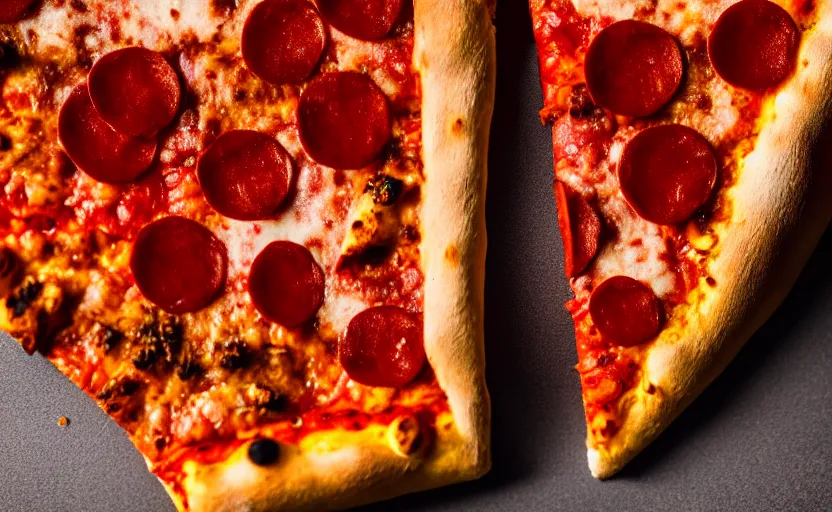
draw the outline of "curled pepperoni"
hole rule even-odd
[[[224,286],[227,272],[227,251],[225,245],[206,228],[197,222],[178,216],[171,216],[153,222],[144,227],[138,234],[131,254],[130,267],[137,286],[147,299],[169,313],[178,314],[196,311],[208,305]]]
[[[767,0],[742,0],[725,10],[717,21],[708,39],[708,51],[711,62],[718,75],[732,85],[745,89],[761,91],[779,84],[793,69],[796,61],[799,39],[799,32],[788,12],[776,4]]]
[[[175,72],[161,54],[141,47],[128,47],[109,53],[98,60],[90,71],[88,79],[89,94],[93,104],[101,117],[117,131],[126,135],[154,134],[172,121],[178,109],[181,94],[179,80]]]
[[[301,143],[311,158],[321,164],[338,169],[358,169],[369,165],[378,155],[391,136],[391,119],[387,99],[379,87],[367,76],[356,72],[335,72],[319,75],[310,82],[300,99],[298,109],[298,126]]]
[[[411,314],[399,307],[391,306],[381,306],[368,309],[356,315],[350,322],[339,344],[339,357],[341,364],[351,379],[365,385],[385,387],[403,387],[416,377],[424,365],[426,358],[423,339],[423,330],[421,318]]]
[[[589,310],[593,322],[603,337],[621,346],[632,346],[640,344],[656,336],[661,326],[661,316],[659,300],[650,288],[641,282],[626,276],[616,276],[606,280],[595,289],[590,297]]]
[[[598,250],[601,225],[599,217],[592,206],[580,194],[558,181],[555,184],[555,196],[557,204],[558,221],[564,245],[564,266],[567,277],[574,277],[584,270]]]
[[[286,197],[292,182],[292,161],[285,149],[273,138],[255,131],[235,130],[223,134],[200,156],[197,169],[199,182],[209,204],[221,214],[234,219],[245,220],[261,219],[273,214]]]
[[[585,61],[585,77],[590,94],[594,102],[620,115],[643,117],[653,114],[669,101],[681,84],[683,69],[682,55],[677,42],[672,35],[660,28],[645,22],[625,19],[611,25],[598,34],[588,48]]]
[[[326,30],[323,22],[314,7],[307,0],[265,0],[252,9],[243,28],[241,43],[242,54],[246,64],[253,73],[262,79],[273,84],[295,83],[300,82],[308,77],[319,60],[326,43]]]
[[[77,167],[96,180],[105,183],[123,183],[132,181],[144,172],[153,162],[157,144],[155,139],[132,137],[117,132],[101,118],[91,102],[87,86],[82,84],[73,90],[60,109],[58,124],[58,136],[61,144],[69,157]]]
[[[329,23],[340,31],[350,36],[364,40],[374,40],[383,38],[388,34],[398,18],[403,4],[403,0],[319,0],[318,4],[322,14]]]
[[[642,131],[631,140],[624,149],[618,169],[618,174],[621,190],[626,200],[641,217],[652,222],[665,225],[678,223],[687,219],[707,201],[715,185],[717,173],[717,161],[711,147],[705,138],[693,129],[677,124],[655,126]]]
[[[0,3],[0,23],[13,23],[22,19],[29,13],[32,6],[37,0],[2,0]]]
[[[255,307],[268,320],[290,327],[300,325],[314,316],[323,303],[325,288],[324,273],[306,247],[287,241],[276,241],[265,247],[257,256],[251,266],[248,281],[249,294]]]

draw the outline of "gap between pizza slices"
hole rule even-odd
[[[485,242],[484,199],[488,135],[494,92],[493,0],[257,0],[99,1],[22,0],[0,2],[0,182],[0,230],[2,234],[0,326],[18,339],[28,353],[41,352],[126,430],[180,510],[264,510],[341,508],[481,476],[489,467],[489,404],[485,387],[482,330]]]
[[[545,105],[540,118],[552,126],[558,220],[565,252],[565,270],[575,297],[566,304],[574,320],[587,429],[588,463],[594,476],[609,478],[652,441],[721,371],[785,296],[832,215],[832,204],[822,195],[831,185],[828,128],[832,82],[832,2],[795,0],[689,1],[530,0]]]

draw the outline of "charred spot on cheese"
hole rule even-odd
[[[251,462],[259,466],[266,466],[274,464],[279,459],[279,447],[278,443],[271,439],[263,438],[255,441],[250,444],[247,453]]]
[[[14,252],[4,247],[0,249],[0,297],[7,296],[18,283],[21,272],[21,267],[18,258]]]
[[[186,355],[181,360],[177,366],[176,372],[179,379],[185,381],[202,373],[203,371],[202,367],[197,363],[191,355]]]
[[[418,229],[414,226],[410,225],[407,225],[402,227],[402,238],[409,242],[416,242],[420,241],[421,237]]]
[[[5,304],[7,308],[11,311],[12,318],[16,318],[21,317],[32,304],[41,294],[43,290],[43,284],[31,276],[27,276],[21,285],[14,294],[8,297]]]
[[[161,358],[169,365],[174,363],[181,349],[183,333],[181,324],[177,316],[156,313],[156,315],[148,315],[144,324],[140,327],[136,341],[137,350],[132,359],[134,366],[140,370],[147,370]]]
[[[394,252],[395,252],[393,248],[387,245],[369,245],[362,254],[361,261],[362,264],[373,266],[382,264],[389,259]]]
[[[178,317],[167,315],[160,319],[159,324],[159,332],[162,345],[164,352],[166,362],[170,363],[174,363],[177,355],[181,349],[183,338],[183,329]]]
[[[399,196],[403,188],[403,182],[384,173],[378,173],[370,180],[365,187],[365,192],[371,192],[374,204],[380,204],[385,206],[389,206],[395,203]]]
[[[267,410],[273,412],[283,412],[287,410],[288,406],[288,399],[285,395],[279,394],[273,394],[272,397],[262,406]]]
[[[261,409],[265,412],[275,412],[277,413],[286,411],[288,407],[288,399],[285,395],[281,394],[262,384],[255,384],[250,386],[246,391],[246,398],[248,403],[257,408]]]
[[[83,23],[75,27],[73,34],[73,43],[72,43],[76,50],[76,61],[79,67],[86,69],[92,68],[93,58],[89,48],[86,44],[85,39],[89,34],[94,32],[95,28],[89,24]]]
[[[251,357],[250,351],[247,345],[242,341],[236,338],[232,338],[218,345],[216,349],[219,355],[220,366],[225,369],[232,370],[243,368],[249,364]]]
[[[103,401],[115,400],[131,396],[135,394],[141,387],[141,382],[129,377],[111,379],[95,397]]]
[[[587,118],[594,114],[599,109],[594,103],[588,91],[586,84],[580,83],[571,88],[571,93],[569,97],[569,113],[571,117],[579,119]]]
[[[8,41],[0,41],[0,70],[8,70],[16,67],[21,63],[21,58],[17,47],[12,43]]]
[[[141,370],[147,370],[159,359],[160,352],[156,344],[149,342],[148,338],[144,337],[140,339],[140,345],[137,353],[133,356],[132,361],[136,369]]]
[[[36,351],[40,351],[45,354],[49,352],[55,340],[55,334],[68,325],[71,320],[71,314],[77,298],[70,295],[64,288],[48,278],[42,282],[37,280],[32,276],[28,276],[12,295],[7,298],[5,304],[8,310],[9,317],[13,320],[10,334],[20,340],[21,344],[26,352],[31,355]]]
[[[221,17],[228,17],[232,15],[237,8],[237,4],[236,0],[211,0],[211,9],[214,15]]]
[[[124,337],[123,333],[112,327],[104,325],[99,331],[100,332],[98,345],[107,353],[111,351]]]
[[[70,6],[75,10],[80,13],[84,13],[88,12],[88,8],[84,1],[82,0],[70,0]]]

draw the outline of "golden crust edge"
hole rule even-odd
[[[166,482],[162,482],[179,510],[222,512],[253,511],[270,511],[339,510],[480,476],[478,468],[472,464],[472,443],[457,432],[450,412],[441,415],[437,425],[436,438],[428,451],[407,456],[396,453],[387,442],[388,426],[372,425],[360,431],[332,430],[309,434],[297,444],[281,444],[278,461],[265,467],[252,464],[247,455],[249,443],[239,446],[225,461],[212,464],[202,464],[195,461],[186,461],[183,466],[181,483],[184,499]]]
[[[615,474],[663,431],[726,367],[750,337],[771,315],[788,293],[832,217],[832,204],[821,193],[832,186],[832,177],[811,170],[821,162],[829,163],[832,148],[823,148],[821,139],[832,134],[832,100],[827,92],[832,86],[832,2],[825,0],[820,4],[818,22],[800,48],[797,71],[777,94],[774,103],[775,119],[761,130],[756,147],[747,157],[738,183],[731,191],[733,206],[732,218],[719,227],[720,251],[708,267],[717,284],[712,289],[702,284],[693,292],[701,294],[691,307],[665,331],[647,352],[642,381],[627,399],[631,407],[618,432],[609,442],[597,446],[587,434],[587,456],[591,474],[604,480]],[[644,389],[653,383],[657,391],[649,395]]]
[[[423,195],[421,254],[425,280],[424,312],[426,353],[440,385],[448,397],[454,429],[438,428],[432,450],[425,456],[403,457],[393,451],[377,425],[358,432],[331,431],[310,435],[297,446],[281,445],[280,461],[264,469],[251,463],[246,456],[247,444],[239,448],[225,461],[211,465],[191,462],[184,468],[183,487],[187,505],[167,483],[162,482],[179,510],[316,510],[341,509],[480,477],[490,469],[490,404],[486,388],[483,325],[486,234],[484,208],[489,135],[496,76],[495,37],[488,0],[415,0],[415,36],[414,63],[421,75],[423,95],[423,155],[426,177]]]

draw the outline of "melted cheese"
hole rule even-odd
[[[20,22],[19,27],[26,43],[33,53],[53,56],[62,54],[72,58],[79,43],[96,58],[119,47],[135,45],[161,51],[181,42],[186,38],[193,38],[202,42],[209,41],[227,21],[222,18],[215,16],[202,0],[118,0],[109,2],[88,3],[84,9],[73,7],[73,2],[61,2],[39,10],[36,15]],[[241,8],[231,23],[234,28],[244,19],[245,11]],[[78,34],[84,34],[81,42],[77,38]]]
[[[244,2],[229,15],[215,13],[205,0],[118,0],[87,3],[86,9],[72,7],[73,2],[47,2],[33,17],[18,24],[26,65],[5,75],[2,98],[17,120],[30,120],[42,139],[35,139],[29,129],[8,132],[15,149],[4,155],[36,154],[41,160],[21,164],[8,155],[0,165],[12,178],[5,184],[8,197],[23,195],[28,209],[54,204],[66,206],[69,226],[58,230],[61,240],[54,244],[54,256],[44,256],[48,237],[35,230],[9,236],[3,241],[25,261],[26,272],[46,282],[41,300],[53,311],[59,303],[53,292],[67,289],[82,300],[52,359],[64,373],[74,376],[93,396],[101,386],[125,376],[141,380],[146,389],[134,397],[144,408],[134,416],[110,411],[131,435],[144,454],[152,461],[170,441],[196,441],[221,431],[231,436],[258,423],[245,394],[254,383],[293,400],[313,394],[321,403],[336,399],[343,372],[331,347],[355,314],[388,298],[414,310],[421,309],[422,285],[417,243],[409,244],[389,274],[373,275],[374,283],[360,275],[346,284],[335,273],[351,212],[362,212],[355,200],[373,169],[340,172],[314,163],[305,155],[294,124],[300,87],[266,85],[246,70],[240,54],[239,35],[247,15],[257,2]],[[151,219],[135,219],[133,210],[147,205],[147,197],[132,205],[125,204],[125,188],[97,183],[79,171],[71,179],[61,178],[59,193],[50,190],[54,176],[60,176],[62,156],[56,137],[56,112],[71,90],[85,80],[89,66],[108,51],[137,44],[166,54],[183,80],[187,95],[176,121],[162,133],[160,156],[164,200],[170,207],[147,214],[153,218],[177,213],[206,224],[229,249],[228,286],[208,308],[180,317],[185,334],[181,350],[203,367],[200,378],[177,377],[174,363],[158,364],[154,374],[145,374],[131,360],[147,333],[164,315],[143,299],[129,272],[131,226],[137,229]],[[273,221],[241,222],[221,217],[206,205],[195,174],[197,157],[218,133],[233,129],[250,129],[273,135],[294,158],[297,191]],[[411,36],[389,38],[382,42],[362,42],[332,30],[321,71],[354,70],[368,73],[387,94],[403,119],[394,119],[394,144],[402,153],[384,163],[383,170],[417,186],[420,181],[418,104],[403,105],[418,94],[410,65]],[[249,266],[261,249],[274,240],[289,240],[306,246],[327,276],[325,300],[313,329],[287,329],[260,319],[245,289]],[[423,406],[422,394],[435,392],[436,383],[419,383],[382,401],[374,390],[354,385],[342,399],[357,410],[404,399]],[[222,343],[242,341],[258,356],[247,368],[232,368],[222,364]],[[98,343],[103,325],[123,333],[121,346],[106,354]],[[21,338],[38,330],[34,305],[13,332]],[[96,223],[102,210],[114,211],[125,234]],[[401,216],[418,231],[418,214],[410,207]],[[83,370],[94,362],[97,373],[82,383]],[[56,67],[54,82],[46,82],[46,64]],[[24,144],[44,148],[38,153]]]
[[[579,159],[579,164],[558,166],[557,178],[575,189],[589,195],[597,195],[600,213],[616,230],[614,238],[602,246],[590,270],[594,280],[598,282],[615,275],[626,275],[647,283],[659,297],[671,296],[677,285],[674,271],[667,262],[669,249],[666,240],[670,233],[667,228],[642,220],[627,203],[621,192],[616,173],[617,166],[626,143],[638,133],[639,129],[625,125],[618,128],[606,159],[593,167]],[[653,7],[653,3],[647,0],[632,2],[613,2],[598,0],[574,0],[574,4],[579,14],[596,18],[602,16],[618,20],[638,18],[661,27],[678,37],[682,44],[689,47],[695,43],[700,44],[709,28],[724,9],[733,2],[725,1],[708,4],[685,4],[683,9],[678,2],[663,0]],[[691,127],[706,136],[713,145],[718,145],[731,136],[741,118],[736,101],[737,92],[709,70],[696,69],[700,76],[687,78],[683,83],[681,92],[671,105],[673,121]],[[709,104],[709,108],[694,108],[687,102],[694,102],[697,98],[686,98],[685,93],[696,95]],[[577,154],[578,148],[565,147],[566,154]],[[579,289],[590,284],[585,280],[575,284]]]

